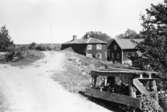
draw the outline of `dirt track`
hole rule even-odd
[[[9,108],[8,111],[13,112],[109,112],[109,110],[107,110],[83,98],[76,94],[73,94],[67,91],[60,85],[49,77],[53,74],[57,73],[61,73],[63,70],[63,65],[65,56],[63,53],[55,52],[46,52],[45,54],[45,58],[40,60],[36,62],[32,65],[24,67],[14,67],[7,65],[0,65],[0,88],[2,92],[5,96],[7,104]]]

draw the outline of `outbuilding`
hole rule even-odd
[[[139,43],[144,40],[142,39],[114,39],[109,45],[107,49],[108,59],[108,61],[112,61],[114,63],[126,64],[130,64],[131,66],[132,62],[129,58],[129,56],[133,56],[136,55],[137,48],[136,47],[138,44]]]

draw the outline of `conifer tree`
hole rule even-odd
[[[141,30],[141,35],[144,39],[144,41],[138,45],[138,48],[143,54],[142,58],[139,58],[134,62],[138,63],[137,66],[143,67],[147,65],[148,66],[152,69],[160,72],[162,76],[167,77],[167,2],[165,1],[162,3],[156,4],[158,5],[151,4],[151,7],[148,9],[146,9],[146,14],[142,16],[143,24],[142,22],[143,30],[142,32]]]
[[[12,42],[8,33],[8,31],[5,26],[2,26],[0,30],[0,51],[7,51],[10,47],[14,45],[13,42],[13,40]]]

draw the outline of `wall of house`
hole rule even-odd
[[[137,49],[125,49],[127,50],[123,50],[123,57],[124,55],[123,59],[123,61],[125,57],[128,57],[138,55],[136,53]]]
[[[70,48],[71,47],[75,52],[79,54],[86,55],[86,46],[88,45],[84,44],[62,44],[61,49],[62,50],[67,49],[65,48]]]
[[[100,43],[101,47],[99,50],[97,47],[99,44],[89,44],[87,45],[86,54],[89,58],[90,57],[97,58],[95,59],[107,60],[107,54],[106,45],[105,44],[101,44]],[[89,48],[90,45],[91,45],[93,47]]]
[[[114,63],[122,63],[122,50],[116,42],[114,39],[108,47],[107,50],[107,55],[108,55],[107,59],[108,61],[112,61]]]

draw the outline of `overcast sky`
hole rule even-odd
[[[119,34],[124,32],[128,28],[133,29],[137,31],[141,30],[141,25],[140,15],[143,14],[146,8],[150,7],[150,3],[156,3],[163,0],[0,0],[0,26],[6,25],[9,30],[9,34],[10,34],[15,43],[28,43],[32,42],[45,43],[54,42],[52,43],[59,42],[63,42],[67,41],[71,39],[73,34],[77,35],[79,39],[83,35],[88,31],[101,31],[106,33],[112,37]]]

